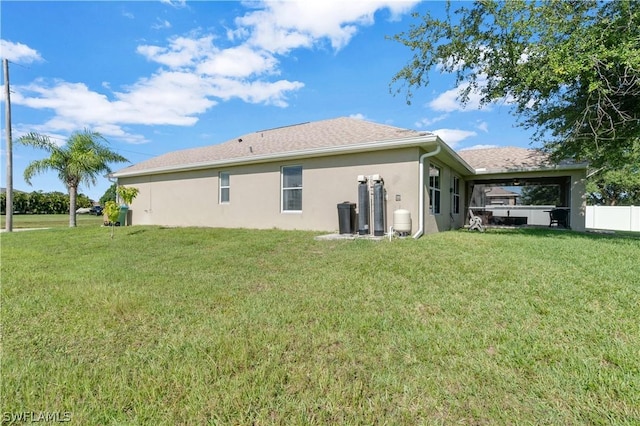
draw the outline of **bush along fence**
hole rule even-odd
[[[41,191],[35,191],[30,193],[19,191],[13,191],[13,208],[14,214],[68,214],[70,202],[69,195],[59,192],[55,192],[45,193]],[[78,194],[77,199],[77,207],[91,207],[93,203],[90,198],[83,194]],[[0,214],[6,214],[6,192],[0,193]]]

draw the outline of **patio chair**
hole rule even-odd
[[[569,211],[566,209],[560,209],[556,208],[549,211],[550,217],[550,223],[549,227],[555,224],[559,227],[560,226],[565,227],[563,228],[568,228],[568,215]]]

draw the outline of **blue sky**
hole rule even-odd
[[[530,133],[516,126],[507,103],[498,104],[479,109],[475,96],[464,110],[457,100],[452,75],[432,75],[430,85],[417,91],[410,106],[406,104],[404,94],[393,96],[388,89],[392,78],[412,56],[405,46],[384,38],[409,29],[412,12],[442,13],[444,6],[442,2],[344,1],[316,2],[241,2],[121,1],[69,2],[1,1],[1,56],[10,60],[12,127],[14,140],[31,130],[48,136],[61,145],[72,132],[86,128],[100,132],[109,142],[110,147],[134,163],[171,151],[220,143],[246,133],[280,126],[344,116],[350,116],[400,127],[433,131],[456,150],[482,146],[529,146]],[[13,144],[13,187],[21,191],[67,191],[55,174],[38,175],[29,187],[21,177],[28,162],[46,157],[46,152]],[[104,177],[93,187],[81,187],[79,191],[97,201],[111,184]],[[5,187],[6,165],[3,98],[2,165],[0,184]],[[114,171],[127,165],[113,164]]]

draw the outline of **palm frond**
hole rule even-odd
[[[56,171],[60,176],[60,163],[51,158],[47,158],[45,159],[32,161],[25,169],[23,173],[25,182],[31,186],[31,178],[36,175],[49,171]]]
[[[59,149],[58,145],[50,140],[49,136],[39,134],[34,132],[30,132],[18,138],[17,142],[24,145],[46,150],[46,151],[53,152]]]

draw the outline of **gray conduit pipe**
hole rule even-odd
[[[420,156],[419,161],[419,225],[419,229],[413,236],[414,240],[420,238],[424,233],[424,226],[425,218],[424,209],[425,201],[424,178],[424,167],[425,159],[436,155],[440,152],[441,148],[440,144],[438,144],[435,150],[424,154]]]

